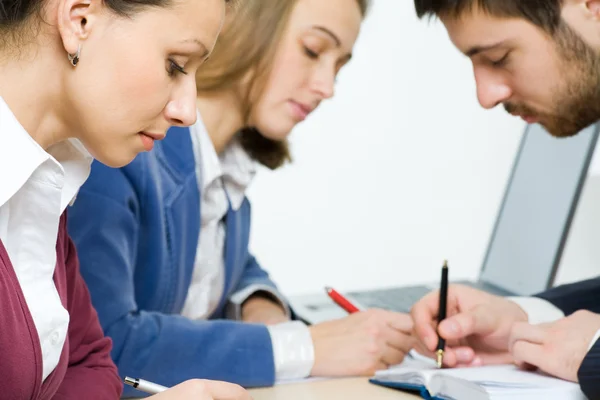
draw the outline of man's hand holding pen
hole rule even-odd
[[[417,342],[415,349],[420,353],[435,358],[439,340],[438,333],[445,341],[445,347],[443,357],[443,365],[449,367],[476,366],[480,365],[508,363],[513,362],[513,358],[509,351],[509,341],[513,325],[518,322],[527,322],[528,318],[526,313],[515,303],[504,298],[492,295],[470,287],[459,285],[448,285],[447,316],[438,326],[438,319],[440,304],[440,291],[433,292],[427,295],[414,305],[411,312],[414,324],[414,332]]]

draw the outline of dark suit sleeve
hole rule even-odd
[[[565,315],[569,315],[579,310],[586,310],[600,314],[600,278],[597,278],[560,286],[550,289],[535,296],[548,301],[563,311]],[[600,399],[600,340],[597,340],[584,359],[578,371],[578,378],[582,390],[589,399]]]
[[[600,314],[600,278],[597,278],[588,280],[560,286],[548,290],[535,296],[548,301],[563,311],[565,315],[569,315],[578,310],[586,310]]]
[[[583,392],[584,392],[588,399],[600,399],[600,340],[597,340],[584,359],[578,371],[578,379]]]

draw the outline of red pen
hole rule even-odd
[[[325,287],[328,296],[339,306],[347,312],[351,314],[360,311],[358,307],[357,307],[351,302],[337,291],[330,287]]]

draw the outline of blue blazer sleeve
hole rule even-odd
[[[597,278],[588,280],[560,286],[548,290],[535,296],[550,302],[563,311],[567,316],[578,310],[587,310],[596,313],[600,313],[600,278]]]
[[[94,162],[92,175],[80,192],[74,205],[70,211],[69,230],[77,246],[83,275],[90,290],[93,303],[97,310],[104,333],[113,339],[112,356],[118,366],[120,375],[140,377],[169,386],[191,378],[204,378],[232,381],[247,387],[271,385],[274,381],[273,351],[269,334],[265,326],[226,321],[193,321],[178,315],[140,309],[136,303],[136,283],[133,278],[141,233],[144,229],[139,220],[139,200],[132,185],[121,170],[109,168]],[[125,396],[141,395],[136,391],[126,387]]]
[[[236,289],[238,290],[242,290],[252,285],[264,285],[268,286],[277,292],[278,290],[274,282],[270,279],[269,275],[258,263],[254,256],[249,255],[248,259],[245,265],[243,273],[239,282]]]

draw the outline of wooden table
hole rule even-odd
[[[372,399],[381,400],[412,400],[423,399],[419,396],[410,394],[370,384],[366,378],[345,378],[343,379],[337,379],[285,384],[267,388],[252,389],[249,391],[254,400],[330,400],[334,399],[355,400],[368,400]]]

